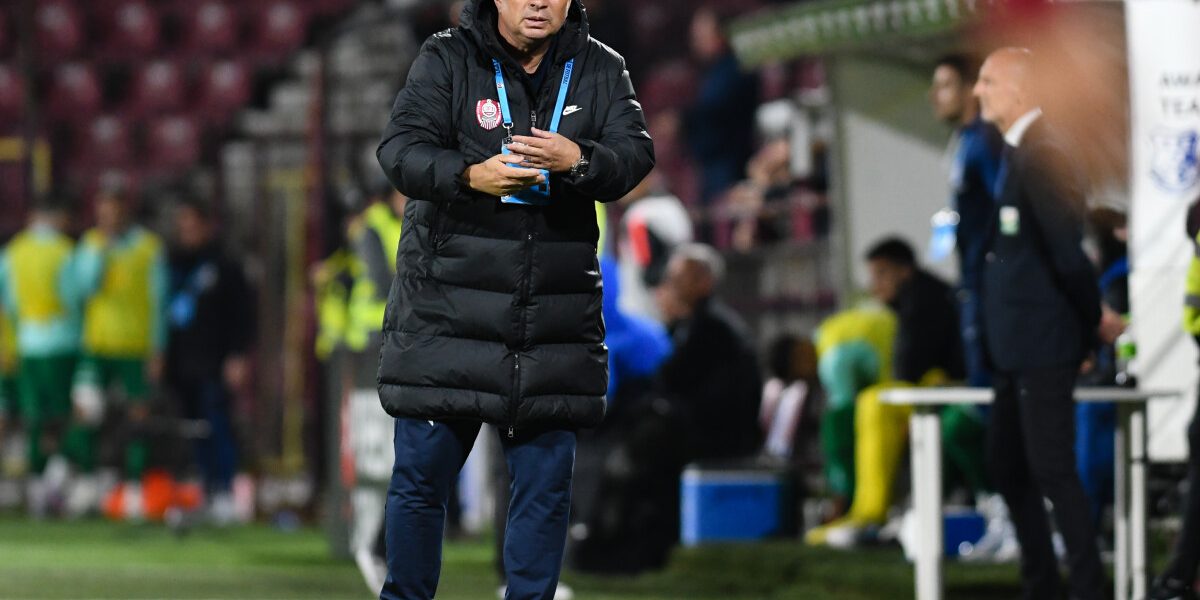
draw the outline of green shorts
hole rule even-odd
[[[75,385],[94,386],[104,391],[116,389],[121,392],[120,397],[130,404],[143,404],[149,399],[149,385],[146,372],[146,361],[142,359],[114,358],[85,355],[80,361],[75,377]]]
[[[19,410],[17,400],[18,394],[17,379],[15,374],[0,374],[0,418],[14,419],[19,417]]]
[[[18,401],[22,418],[31,423],[35,423],[68,418],[72,411],[71,388],[71,377],[75,370],[76,356],[68,354],[43,357],[22,357],[17,377]]]

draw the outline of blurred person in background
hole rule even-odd
[[[82,425],[98,428],[108,407],[119,399],[124,411],[124,465],[123,512],[130,519],[142,518],[140,480],[149,460],[148,445],[141,431],[149,416],[154,384],[160,383],[167,337],[166,313],[169,276],[164,245],[158,236],[134,221],[134,199],[125,189],[109,188],[100,191],[94,201],[96,226],[84,234],[76,253],[76,284],[85,296],[81,359],[75,374],[72,395],[74,406]]]
[[[670,355],[666,356],[661,342],[650,342],[654,329],[647,327],[636,331],[623,324],[626,336],[633,334],[652,345],[619,359],[621,364],[637,355],[638,370],[624,373],[618,390],[628,390],[635,374],[660,363],[646,393],[623,397],[614,410],[615,446],[605,459],[603,476],[586,522],[586,535],[578,535],[573,557],[575,568],[596,572],[635,573],[664,566],[671,550],[679,539],[680,512],[679,489],[683,467],[693,461],[725,461],[752,456],[759,450],[762,435],[757,424],[762,380],[747,325],[714,295],[725,268],[718,251],[706,245],[688,243],[677,246],[668,262],[663,282],[656,290],[661,312],[668,327]]]
[[[662,395],[682,409],[689,425],[691,460],[718,460],[751,456],[760,449],[762,438],[758,423],[762,384],[757,355],[748,327],[738,315],[715,296],[724,275],[725,261],[713,247],[691,243],[678,246],[668,262],[666,276],[657,293],[660,309],[670,333],[674,350],[660,370],[658,389]]]
[[[683,111],[681,127],[693,157],[697,162],[701,182],[700,198],[703,205],[708,206],[744,176],[745,168],[754,151],[755,115],[759,100],[759,82],[755,72],[742,69],[729,44],[724,28],[733,14],[714,3],[708,3],[693,13],[690,31],[692,57],[702,70],[698,91],[692,104]]]
[[[856,488],[855,441],[856,402],[861,392],[875,385],[892,381],[893,375],[892,365],[897,326],[895,314],[883,307],[870,306],[840,311],[822,321],[812,337],[816,348],[818,378],[825,393],[826,403],[820,419],[820,438],[827,489],[832,496],[832,506],[825,516],[832,521],[844,515],[854,497]],[[823,543],[823,534],[813,534],[810,543]]]
[[[1154,582],[1149,596],[1150,600],[1194,600],[1197,596],[1195,589],[1197,569],[1200,564],[1200,416],[1194,415],[1187,429],[1189,450],[1187,465],[1187,475],[1188,489],[1183,507],[1183,523],[1167,566]],[[1194,252],[1187,274],[1183,324],[1184,331],[1193,337],[1200,347],[1200,199],[1196,199],[1189,208],[1186,226],[1187,235],[1193,243]]]
[[[771,344],[768,359],[768,370],[771,376],[765,383],[759,421],[765,437],[763,454],[781,462],[799,465],[817,452],[808,443],[816,438],[815,434],[806,436],[801,433],[817,433],[811,418],[818,413],[821,388],[819,380],[817,350],[811,339],[798,337],[788,334],[778,338]]]
[[[873,245],[866,254],[872,296],[895,312],[897,320],[897,331],[892,352],[894,381],[864,389],[855,400],[854,445],[855,490],[852,504],[846,517],[807,534],[806,541],[811,544],[852,545],[861,531],[883,525],[886,520],[895,476],[906,440],[910,409],[883,404],[878,394],[886,388],[909,385],[940,385],[963,377],[961,332],[959,328],[954,292],[948,284],[918,266],[913,247],[899,238],[886,238]],[[942,414],[943,446],[947,461],[976,493],[984,490],[984,474],[981,439],[984,429],[982,421],[973,407],[950,407]]]
[[[439,579],[447,495],[485,420],[498,426],[512,481],[503,555],[507,598],[550,599],[556,594],[568,525],[576,428],[596,426],[604,419],[607,363],[601,314],[603,294],[596,254],[599,238],[595,201],[612,202],[629,193],[654,166],[653,146],[623,58],[590,37],[586,13],[580,0],[469,0],[457,28],[434,35],[425,42],[396,101],[377,154],[385,175],[409,200],[392,294],[386,311],[378,380],[381,403],[395,419],[395,463],[387,505],[388,576],[380,598],[433,598]]]
[[[681,244],[692,241],[693,235],[692,221],[681,201],[665,188],[665,182],[657,170],[652,172],[619,202],[625,207],[618,230],[619,268],[621,289],[618,301],[620,309],[634,315],[661,320],[653,289],[662,283],[668,261],[674,249]]]
[[[352,220],[348,230],[348,239],[352,252],[362,267],[350,293],[350,319],[348,335],[352,338],[351,346],[373,355],[381,340],[382,326],[388,293],[396,271],[396,259],[402,228],[403,214],[407,199],[402,193],[394,190],[385,178],[381,177],[371,185],[368,200],[359,217]]]
[[[194,197],[178,202],[173,213],[174,236],[169,263],[168,323],[169,333],[165,364],[165,381],[173,397],[180,405],[186,418],[207,423],[208,435],[197,439],[194,445],[194,462],[199,467],[211,520],[220,526],[231,523],[234,516],[232,485],[237,466],[237,443],[231,415],[233,402],[237,393],[246,389],[250,373],[250,352],[255,336],[255,300],[241,267],[224,254],[210,207]]]
[[[751,158],[746,167],[747,179],[737,184],[726,198],[726,204],[734,220],[730,246],[740,252],[748,252],[759,244],[776,242],[788,239],[791,233],[791,210],[788,202],[792,199],[794,179],[790,171],[790,142],[785,138],[779,138],[765,145]]]
[[[1117,420],[1117,406],[1111,403],[1081,402],[1075,406],[1076,434],[1076,454],[1080,478],[1089,499],[1089,506],[1094,528],[1100,529],[1105,507],[1112,502],[1114,465],[1114,438]],[[1091,211],[1089,219],[1098,251],[1096,258],[1100,276],[1098,282],[1102,303],[1102,310],[1128,322],[1130,312],[1128,282],[1130,268],[1127,253],[1128,232],[1125,214],[1106,208]],[[1095,360],[1090,363],[1091,368],[1080,375],[1079,383],[1081,387],[1118,385],[1118,377],[1125,375],[1118,372],[1117,348],[1115,344],[1102,344],[1096,349]]]
[[[369,188],[365,205],[353,207],[355,214],[348,222],[347,237],[356,264],[356,272],[348,302],[349,320],[347,334],[349,347],[355,352],[351,369],[355,387],[363,387],[367,379],[374,381],[374,368],[382,338],[382,327],[388,294],[396,271],[396,257],[402,230],[402,221],[407,199],[380,174]],[[354,549],[355,559],[371,591],[376,593],[382,589],[386,576],[386,540],[384,519],[380,519],[376,534],[360,541],[360,547]],[[461,530],[461,508],[456,480],[449,493],[447,505],[447,535],[454,539]],[[364,435],[352,423],[349,427],[352,436]],[[379,420],[391,420],[385,413],[379,413]],[[364,369],[372,367],[369,373]]]
[[[965,366],[968,386],[987,387],[990,383],[979,327],[979,307],[987,228],[993,213],[998,171],[1003,140],[995,127],[980,117],[978,101],[972,93],[978,73],[978,63],[969,56],[957,54],[942,57],[937,61],[929,94],[934,116],[955,129],[946,152],[951,161],[950,184],[951,192],[950,209],[955,215],[955,246],[958,252],[960,275],[958,295]]]
[[[44,198],[35,205],[27,227],[12,240],[0,255],[0,295],[7,314],[15,328],[20,364],[17,373],[17,395],[28,444],[29,479],[27,501],[32,514],[38,517],[64,509],[76,514],[84,512],[99,500],[87,484],[81,483],[67,496],[68,463],[74,466],[81,478],[89,478],[95,466],[92,437],[94,432],[78,426],[71,418],[71,375],[75,370],[80,336],[80,295],[73,271],[74,241],[65,234],[69,221],[69,208],[64,197],[52,195]]]
[[[1077,377],[1097,338],[1112,344],[1124,325],[1103,320],[1095,270],[1081,247],[1086,204],[1081,179],[1072,168],[1070,149],[1060,143],[1039,108],[1032,53],[1025,49],[1005,48],[993,52],[983,64],[974,92],[980,99],[982,116],[1002,132],[1007,143],[1000,169],[998,201],[988,236],[982,308],[986,346],[991,361],[995,399],[990,415],[987,452],[992,482],[1004,498],[1020,544],[1023,586],[1027,598],[1054,598],[1064,592],[1043,499],[1049,499],[1067,550],[1070,595],[1081,600],[1104,597],[1104,576],[1086,496],[1076,470],[1074,392]]]

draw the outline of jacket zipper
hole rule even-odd
[[[520,342],[523,346],[527,330],[526,313],[530,295],[530,280],[532,269],[532,253],[534,236],[532,232],[527,230],[525,241],[525,280],[522,285],[521,296],[521,313]],[[507,431],[507,438],[514,439],[517,414],[517,405],[519,401],[521,380],[520,371],[520,362],[521,350],[514,352],[513,383],[513,389],[510,396],[509,419]],[[537,104],[540,99],[539,90],[533,90],[530,94],[530,123],[531,129],[537,126]]]
[[[530,282],[532,270],[532,256],[534,235],[531,231],[527,231],[525,242],[525,278],[522,286],[520,304],[521,317],[520,334],[520,345],[524,346],[527,330],[526,313],[530,298]],[[509,410],[509,424],[507,434],[508,439],[514,438],[517,413],[517,407],[520,397],[521,380],[520,373],[520,363],[521,349],[514,353],[514,382]]]

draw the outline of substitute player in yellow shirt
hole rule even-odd
[[[93,423],[101,421],[108,398],[119,398],[125,402],[128,417],[134,424],[147,418],[151,387],[160,379],[166,338],[165,311],[169,278],[163,243],[158,236],[133,222],[131,200],[124,191],[102,191],[95,201],[96,227],[86,232],[79,245],[76,273],[86,298],[84,312],[81,361],[75,377],[74,398],[77,411]],[[145,441],[134,438],[126,447],[124,476],[127,481],[137,481],[146,467],[147,449]],[[129,511],[136,516],[136,506]]]

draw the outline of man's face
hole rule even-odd
[[[1016,81],[1015,67],[1002,57],[992,56],[987,59],[981,69],[978,80],[974,88],[974,95],[979,99],[982,118],[1004,130],[1022,115],[1023,98]]]
[[[96,199],[95,204],[96,223],[99,228],[108,231],[118,231],[123,228],[126,222],[126,209],[122,200],[114,196],[107,194],[103,194]]]
[[[682,257],[674,257],[668,262],[666,275],[662,280],[662,288],[675,301],[679,302],[681,311],[689,314],[696,304],[713,293],[713,277],[708,275],[708,271],[693,260]]]
[[[696,58],[703,62],[711,61],[720,56],[724,49],[724,42],[717,16],[710,10],[703,10],[694,15],[690,28],[690,42],[693,53]]]
[[[61,232],[67,231],[71,224],[71,215],[66,210],[58,209],[45,211],[44,216],[45,221],[52,227]]]
[[[523,45],[534,45],[551,37],[561,29],[566,19],[572,0],[495,0],[498,13],[498,26],[503,34]]]
[[[961,120],[966,108],[966,103],[973,101],[970,94],[970,90],[965,87],[961,76],[954,68],[947,65],[940,65],[935,69],[929,95],[935,117],[944,122],[955,123]]]
[[[869,287],[871,295],[879,301],[885,304],[890,304],[895,300],[903,283],[911,273],[911,269],[907,268],[884,259],[868,260]]]
[[[175,219],[176,233],[179,245],[185,249],[192,250],[200,248],[207,244],[211,235],[211,229],[208,220],[192,208],[184,206],[177,209]]]

